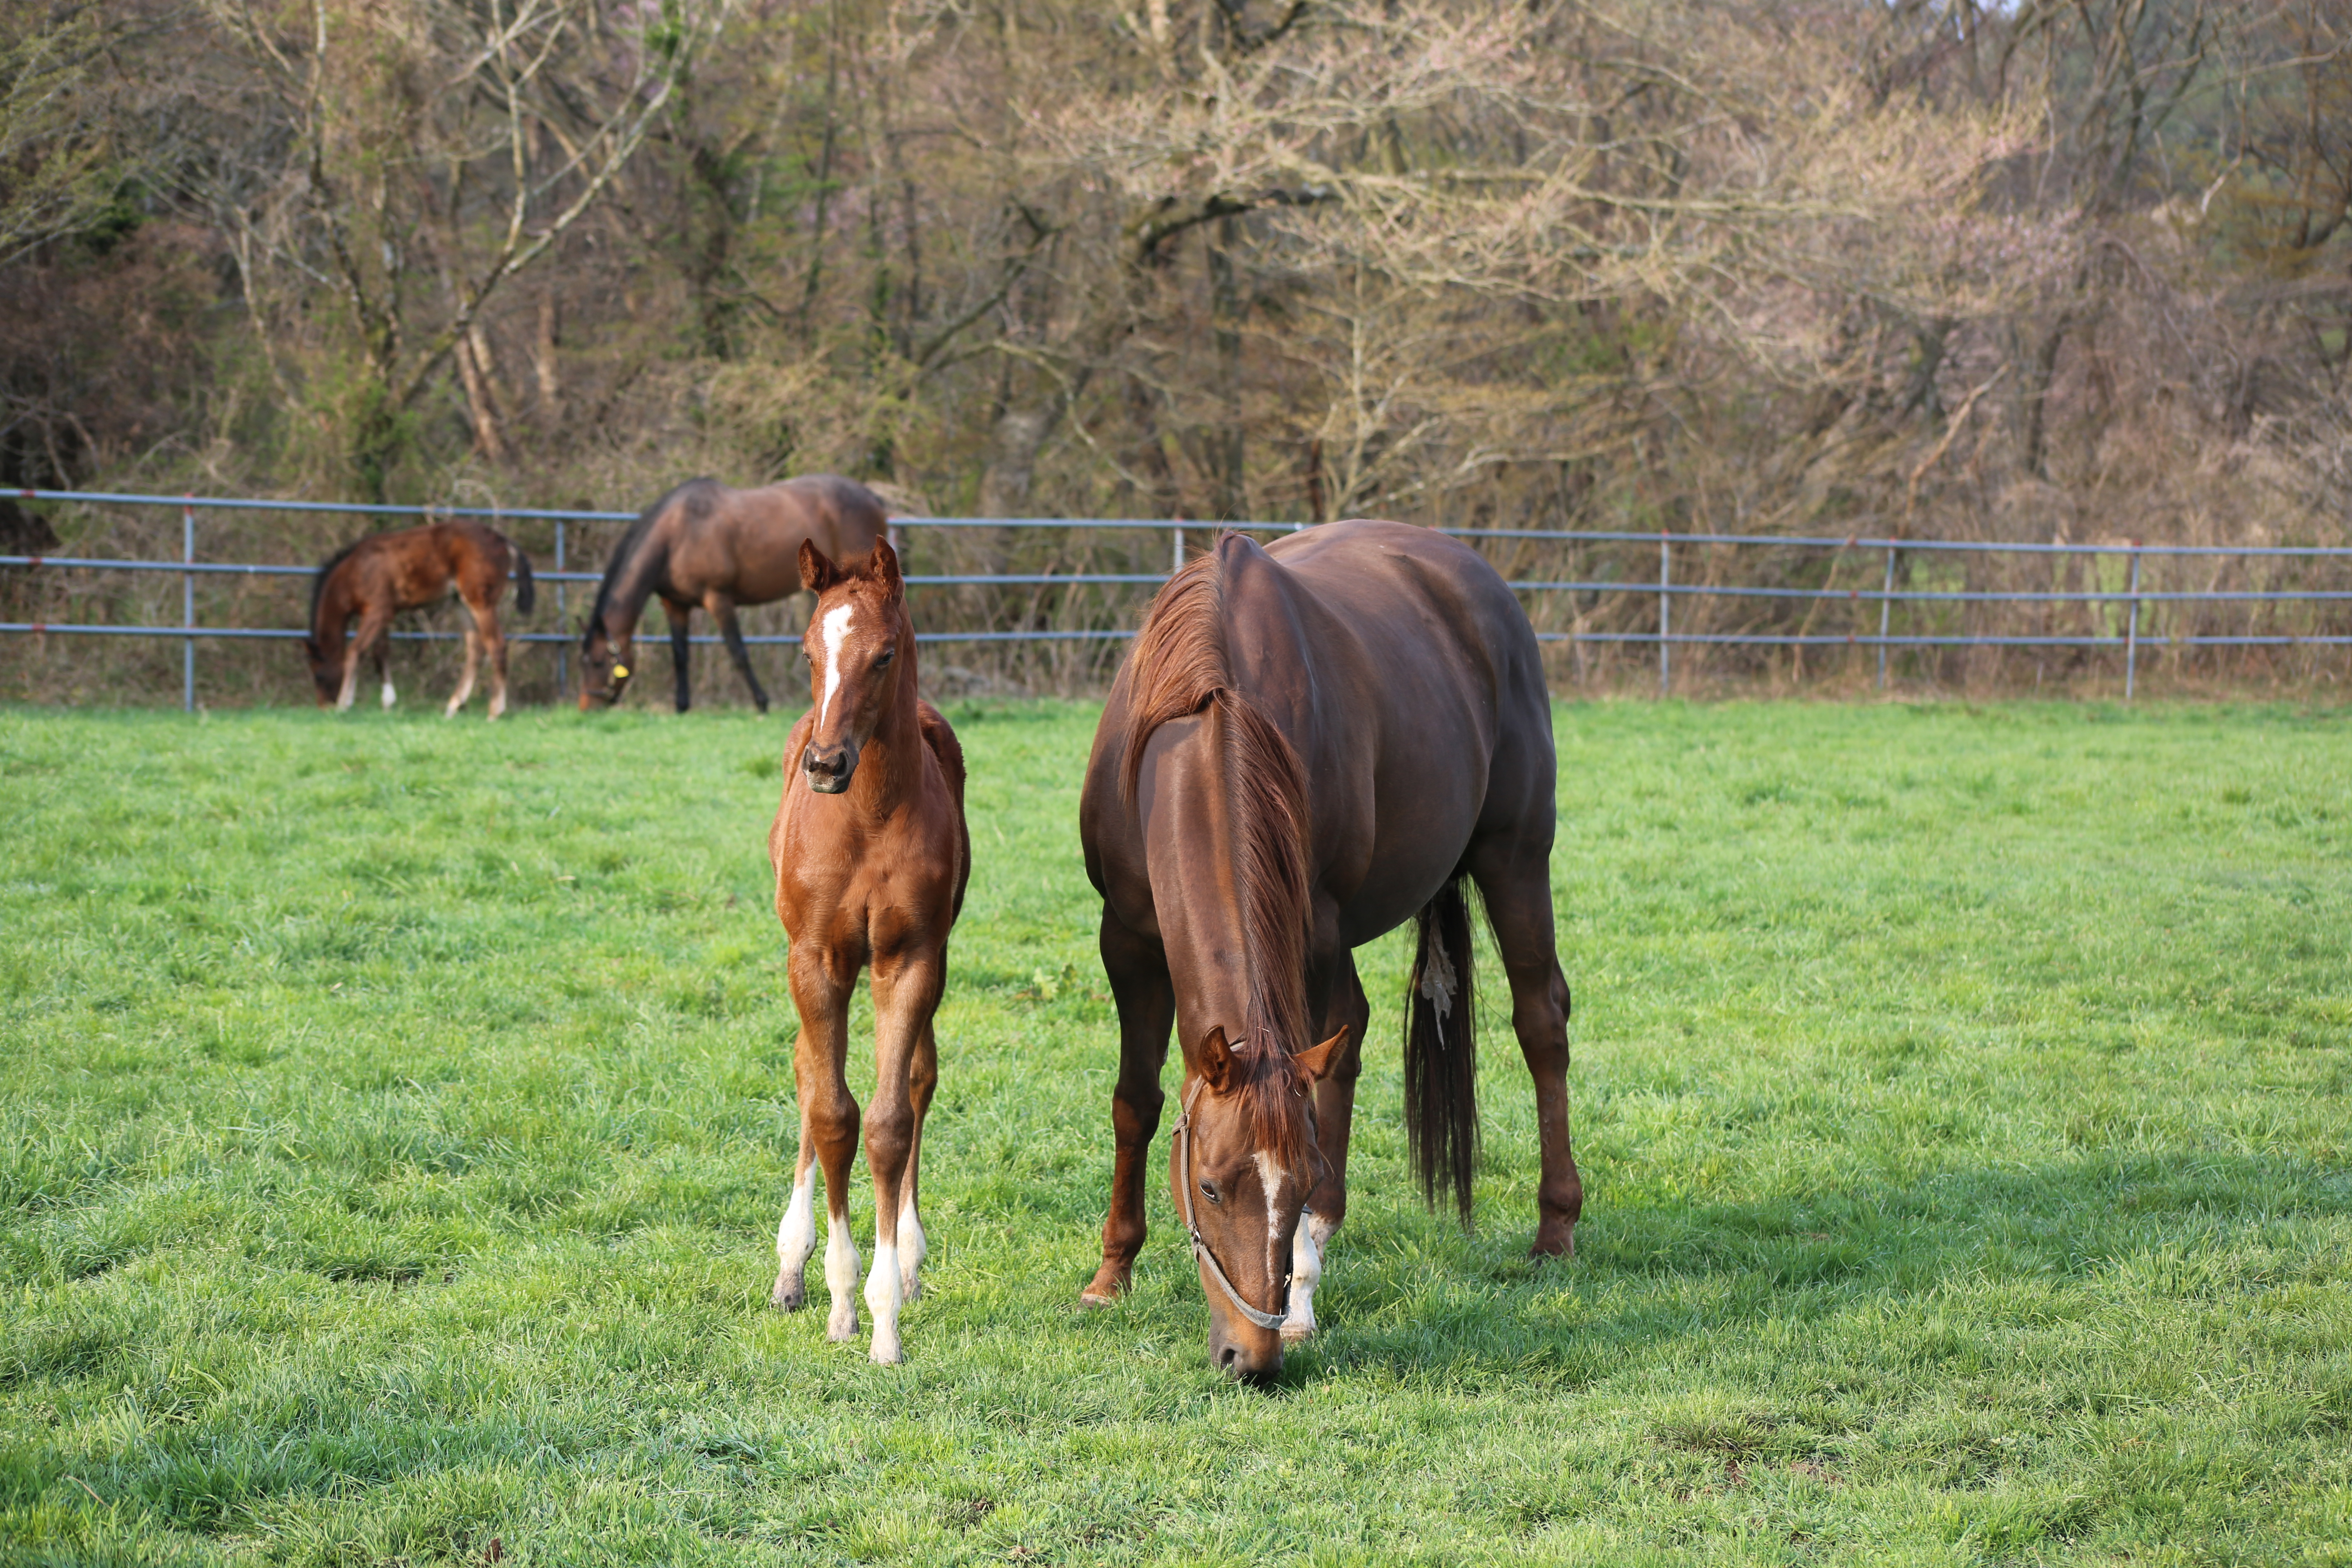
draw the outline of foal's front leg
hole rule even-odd
[[[873,970],[877,1035],[877,1088],[865,1117],[866,1149],[876,1191],[876,1251],[864,1294],[875,1319],[869,1358],[878,1364],[895,1364],[904,1359],[897,1322],[903,1302],[912,1295],[913,1274],[919,1258],[921,1234],[914,1205],[914,1158],[919,1130],[913,1084],[919,1055],[944,985],[943,955],[938,949],[920,949],[903,954],[877,954]],[[916,1253],[902,1259],[902,1248],[911,1242]]]
[[[845,1342],[856,1333],[856,1289],[861,1264],[852,1238],[848,1210],[849,1173],[858,1138],[858,1107],[845,1082],[846,1025],[856,967],[837,954],[823,953],[812,940],[793,942],[788,957],[788,975],[802,1024],[793,1062],[802,1130],[793,1191],[778,1232],[779,1274],[771,1302],[783,1310],[798,1310],[805,1301],[804,1268],[814,1245],[811,1160],[822,1166],[828,1211],[825,1279],[831,1303],[827,1338]]]

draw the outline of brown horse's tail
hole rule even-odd
[[[507,542],[513,557],[516,608],[519,614],[529,615],[535,606],[535,588],[531,561],[520,546],[509,539]]]
[[[1434,1208],[1441,1192],[1450,1189],[1465,1228],[1472,1219],[1472,1180],[1478,1139],[1475,1084],[1475,994],[1469,903],[1459,874],[1448,881],[1418,914],[1416,953],[1406,999],[1406,1036],[1403,1059],[1405,1119],[1408,1139],[1427,1202]]]

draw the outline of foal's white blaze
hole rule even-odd
[[[896,1237],[899,1258],[903,1298],[908,1303],[919,1300],[920,1293],[919,1269],[927,1254],[926,1239],[913,1198],[910,1194],[902,1203],[897,1226]]]
[[[874,1329],[868,1358],[877,1364],[897,1364],[904,1359],[897,1323],[902,1301],[898,1248],[895,1242],[877,1237],[876,1252],[864,1291],[866,1303],[874,1316]]]
[[[857,1315],[856,1290],[860,1270],[860,1258],[850,1234],[850,1226],[845,1214],[837,1216],[828,1214],[825,1279],[832,1305],[828,1320],[828,1339],[838,1342],[853,1338],[856,1331]]]
[[[829,704],[840,683],[839,655],[853,618],[854,605],[843,605],[825,614],[821,623],[825,664],[824,691],[820,708],[819,729],[823,727],[829,710]]]

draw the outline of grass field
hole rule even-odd
[[[763,852],[782,723],[534,711],[496,726],[419,717],[0,713],[0,1562],[348,1563],[508,1563],[1112,1562],[2352,1563],[2352,712],[1617,704],[1559,709],[1561,950],[1577,997],[1572,1092],[1589,1205],[1573,1263],[1532,1266],[1532,1103],[1489,966],[1477,1231],[1466,1236],[1411,1195],[1398,1121],[1398,937],[1363,954],[1381,1029],[1367,1057],[1352,1205],[1317,1304],[1327,1330],[1269,1394],[1223,1384],[1204,1363],[1205,1310],[1159,1180],[1137,1296],[1106,1314],[1074,1307],[1097,1255],[1115,1049],[1072,815],[1092,713],[1057,705],[964,708],[976,867],[941,1017],[944,1082],[925,1143],[929,1294],[906,1312],[907,1366],[881,1369],[766,1300],[791,1152],[790,1013]]]

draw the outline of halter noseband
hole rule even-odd
[[[1282,1283],[1284,1311],[1273,1313],[1262,1312],[1246,1302],[1218,1263],[1195,1224],[1192,1196],[1193,1185],[1189,1131],[1191,1106],[1205,1079],[1197,1078],[1180,1103],[1180,1117],[1173,1129],[1181,1168],[1180,1184],[1183,1196],[1183,1220],[1196,1258],[1238,1310],[1247,1320],[1262,1329],[1279,1329],[1286,1320],[1291,1275],[1286,1271]]]

